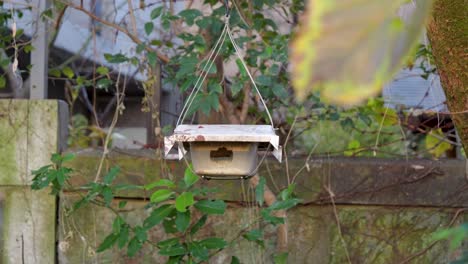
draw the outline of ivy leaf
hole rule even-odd
[[[158,190],[153,193],[150,198],[150,201],[154,203],[158,203],[166,200],[170,198],[174,193],[175,192],[165,189],[160,189],[162,190]]]
[[[186,208],[194,204],[194,198],[192,193],[190,192],[183,192],[183,193],[179,195],[176,199],[175,204],[176,210],[180,212],[184,212],[188,209]]]
[[[190,221],[191,217],[190,211],[185,211],[187,212],[177,212],[175,222],[176,227],[179,232],[185,232],[185,231],[188,227],[190,225]]]
[[[145,22],[144,29],[146,34],[149,35],[151,34],[154,28],[154,26],[153,22],[147,22],[146,24]]]
[[[371,96],[377,94],[385,83],[391,78],[395,70],[400,68],[405,58],[411,51],[420,38],[424,25],[425,19],[430,11],[433,0],[416,0],[411,3],[404,1],[345,1],[309,0],[297,37],[291,43],[290,52],[290,58],[292,66],[292,83],[298,99],[303,100],[314,91],[319,91],[322,98],[327,101],[341,105],[351,105],[359,103]],[[416,4],[413,14],[407,17],[404,24],[398,16],[398,9],[403,5],[408,8]]]
[[[226,204],[221,200],[202,200],[200,201],[199,201],[194,205],[196,209],[197,209],[203,213],[208,214],[224,214],[226,208]]]

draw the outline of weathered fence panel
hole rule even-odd
[[[60,120],[66,118],[66,105],[57,101],[49,100],[0,100],[0,198],[2,206],[1,262],[5,264],[14,263],[54,263],[55,259],[56,223],[56,197],[49,195],[49,191],[32,191],[29,186],[31,182],[31,170],[36,169],[49,163],[51,154],[59,151],[65,135],[63,125],[67,125],[66,120]]]
[[[305,163],[305,159],[295,158],[289,160],[290,175],[297,183],[297,195],[303,199],[303,204],[288,212],[289,244],[289,263],[347,263],[347,252],[352,263],[442,263],[446,263],[455,258],[459,252],[450,253],[446,243],[433,243],[432,234],[436,231],[468,220],[465,210],[468,206],[468,182],[465,177],[465,161],[457,160],[437,161],[425,160],[347,159],[313,159]],[[59,263],[93,262],[106,263],[164,263],[165,258],[157,255],[157,249],[147,244],[137,257],[131,258],[126,257],[126,251],[115,249],[97,255],[94,250],[111,230],[111,224],[116,215],[103,207],[89,206],[69,215],[67,210],[77,198],[76,192],[70,191],[64,193],[60,199],[60,226],[66,227],[59,231]],[[224,237],[228,241],[247,225],[247,221],[259,216],[259,208],[246,206],[245,202],[254,198],[242,193],[242,189],[248,190],[248,181],[212,181],[201,181],[199,185],[217,188],[221,191],[213,196],[229,201],[226,215],[211,218],[200,237],[215,236]],[[167,175],[176,179],[183,175],[184,164],[175,161],[162,163],[151,151],[114,151],[105,162],[106,167],[118,165],[123,173],[116,178],[116,183],[146,184]],[[227,263],[232,255],[239,256],[243,263],[271,263],[276,244],[276,230],[268,227],[264,236],[269,240],[264,250],[246,240],[235,242],[232,247],[215,256],[211,263]],[[122,211],[129,223],[140,224],[148,213],[144,208],[150,194],[140,190],[121,192],[115,202],[127,198],[131,199]],[[76,171],[72,181],[76,184],[83,184],[93,179],[102,153],[91,150],[80,151],[77,159],[71,162]],[[287,185],[285,166],[270,160],[260,171],[260,175],[266,178],[269,186],[276,192]],[[164,231],[156,228],[149,233],[151,239],[156,242],[166,238]],[[336,209],[330,204],[330,193],[327,188],[333,192]]]

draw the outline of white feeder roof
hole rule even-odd
[[[164,138],[165,152],[166,157],[173,147],[175,143],[192,142],[248,142],[269,143],[274,148],[272,152],[275,157],[281,162],[282,155],[282,151],[279,145],[279,138],[271,125],[209,125],[202,124],[198,125],[178,125],[174,131],[173,135]],[[178,150],[178,158],[182,159],[186,152],[184,148],[179,145]]]

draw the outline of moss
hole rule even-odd
[[[6,185],[12,185],[22,183],[19,177],[26,170],[25,156],[25,148],[27,143],[26,139],[27,119],[27,101],[23,100],[0,100],[0,169],[0,183]]]
[[[468,44],[468,40],[466,36],[466,30],[468,27],[468,17],[466,14],[466,1],[460,0],[435,0],[432,17],[428,25],[428,35],[431,42],[432,49],[439,75],[440,75],[442,86],[446,94],[447,102],[450,111],[455,112],[465,112],[462,114],[458,114],[451,116],[454,122],[466,153],[468,150],[468,114],[466,111],[468,107],[468,65],[466,62],[466,48]]]
[[[353,263],[399,263],[411,257],[413,263],[448,263],[448,251],[445,243],[438,243],[431,247],[433,233],[442,226],[447,226],[451,219],[451,210],[434,210],[422,208],[405,208],[359,207],[338,207],[340,223],[343,241],[335,224],[332,228],[332,251],[330,263],[347,263],[346,249]],[[428,250],[425,254],[418,256],[414,255],[423,250]]]

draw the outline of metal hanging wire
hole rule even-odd
[[[273,120],[270,112],[263,97],[258,88],[253,77],[248,68],[244,60],[238,44],[235,42],[232,31],[229,24],[230,13],[230,9],[228,6],[228,2],[229,1],[225,0],[226,9],[225,24],[221,33],[215,45],[207,58],[201,74],[198,78],[186,102],[183,107],[180,115],[177,121],[176,126],[182,124],[184,121],[196,96],[201,89],[205,80],[207,79],[208,74],[214,63],[215,58],[218,56],[227,34],[229,39],[235,50],[235,53],[239,59],[256,91],[259,96],[262,103],[264,107],[271,125],[274,128]]]
[[[228,0],[224,1],[226,8],[225,23],[222,31],[219,37],[209,55],[204,61],[206,61],[200,75],[197,80],[183,107],[180,115],[177,121],[176,126],[177,126],[183,123],[194,101],[196,96],[201,89],[214,63],[215,58],[218,56],[226,38],[227,35],[234,48],[235,52],[246,72],[255,89],[258,94],[267,114],[272,127],[274,128],[274,125],[272,117],[263,97],[258,88],[253,77],[248,68],[244,60],[239,47],[235,41],[229,24],[230,14],[230,9],[228,4]],[[207,176],[201,175],[201,178],[208,180],[212,179],[215,180],[243,180],[248,179],[255,175],[269,152],[270,146],[268,146],[264,154],[254,170],[251,171],[248,175],[240,176]],[[183,158],[187,166],[191,172],[197,175],[197,173],[193,170],[184,154]],[[180,142],[179,144],[179,148],[184,148]]]

